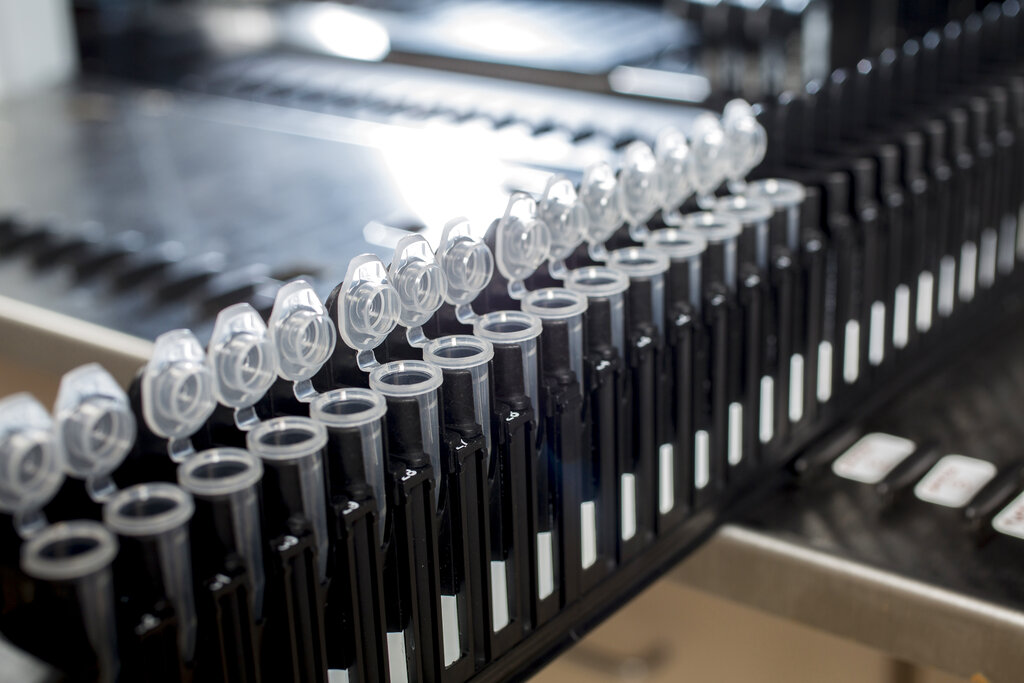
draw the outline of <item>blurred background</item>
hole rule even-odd
[[[154,336],[170,328],[189,327],[205,338],[219,309],[244,300],[266,313],[279,283],[302,274],[324,295],[341,279],[350,256],[369,250],[385,257],[409,231],[434,237],[451,217],[467,215],[482,232],[499,215],[509,190],[538,191],[553,170],[575,179],[589,162],[612,158],[634,139],[650,142],[666,124],[682,128],[700,112],[740,96],[757,103],[806,85],[985,4],[962,0],[667,0],[663,2],[588,2],[573,0],[397,0],[359,3],[154,0],[0,0],[0,395],[28,389],[51,405],[61,373],[88,360],[99,360],[125,383],[145,359]],[[934,683],[958,679],[893,659],[882,652],[724,600],[707,591],[706,578],[715,572],[713,548],[698,553],[539,674],[541,681],[880,681]]]

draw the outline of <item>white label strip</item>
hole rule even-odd
[[[596,503],[593,501],[587,501],[582,503],[580,507],[581,523],[581,567],[585,569],[589,568],[596,562],[597,554]]]
[[[709,435],[707,431],[703,430],[699,430],[695,433],[694,442],[694,482],[697,489],[703,489],[708,485],[710,478],[710,472]]]
[[[832,363],[833,351],[832,344],[827,341],[820,342],[818,351],[819,355],[817,386],[817,397],[819,402],[824,403],[830,400],[832,392]]]
[[[914,488],[914,494],[920,500],[947,507],[958,508],[965,506],[996,474],[997,470],[993,463],[960,455],[946,455],[938,461]]]
[[[916,446],[914,442],[904,438],[883,433],[869,433],[862,437],[832,463],[832,472],[843,478],[867,484],[875,484],[883,480],[897,465],[914,452]]]
[[[885,337],[885,322],[886,308],[884,302],[877,301],[872,304],[870,313],[869,342],[869,363],[874,366],[880,365],[884,359]]]
[[[441,608],[444,656],[444,664],[447,668],[461,657],[460,632],[458,605],[458,597],[454,595],[441,595]]]
[[[940,260],[939,281],[939,288],[937,305],[937,309],[940,316],[944,317],[948,317],[952,314],[955,304],[956,284],[955,280],[956,268],[956,261],[954,257],[950,256],[945,256]]]
[[[659,448],[659,514],[668,514],[674,507],[674,446],[670,443],[664,443]]]
[[[1015,262],[1015,240],[1017,232],[1017,224],[1015,218],[1012,214],[1007,214],[1003,216],[1000,231],[998,249],[998,271],[1000,275],[1007,275],[1013,272]]]
[[[328,683],[348,683],[349,679],[348,671],[345,669],[328,669]]]
[[[497,633],[504,629],[510,622],[508,592],[507,567],[507,561],[490,561],[492,605],[492,632]]]
[[[924,271],[919,275],[918,284],[918,295],[916,311],[916,327],[919,332],[926,333],[931,329],[934,291],[934,277],[930,271]]]
[[[542,600],[553,594],[554,584],[553,549],[552,532],[538,532],[537,537],[538,586],[538,597]]]
[[[993,518],[992,525],[997,532],[1023,539],[1024,539],[1024,493],[1021,493],[1006,507]]]
[[[804,358],[802,354],[795,353],[791,356],[790,365],[789,418],[791,422],[799,422],[803,416],[804,388]]]
[[[729,405],[728,414],[728,442],[727,457],[729,464],[734,466],[739,464],[742,460],[743,454],[743,405],[737,402],[734,402]]]
[[[860,344],[860,325],[858,321],[852,319],[846,322],[845,334],[843,376],[844,380],[847,384],[855,383],[859,376]]]
[[[908,285],[901,284],[896,287],[895,292],[893,319],[893,344],[895,348],[900,349],[904,348],[908,344],[910,320],[910,289]]]
[[[763,443],[768,443],[773,438],[774,432],[774,378],[767,375],[761,378],[760,390],[759,440]]]
[[[635,487],[635,476],[632,474],[622,474],[620,479],[621,499],[621,536],[622,540],[629,540],[636,534],[636,510]]]
[[[409,679],[407,665],[404,632],[387,632],[388,661],[389,659],[390,683],[408,683]]]
[[[960,264],[959,297],[961,301],[969,302],[973,300],[975,292],[978,250],[976,245],[972,242],[966,242],[962,245]]]
[[[998,232],[993,228],[987,228],[981,233],[979,252],[978,283],[981,288],[988,289],[994,284],[996,275],[998,251]]]

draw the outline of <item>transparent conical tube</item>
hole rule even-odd
[[[176,485],[167,483],[150,483],[136,485],[120,491],[108,500],[103,509],[103,521],[107,527],[124,539],[130,538],[142,542],[141,566],[131,568],[134,578],[155,581],[160,593],[164,593],[172,605],[177,619],[179,648],[186,661],[191,661],[194,652],[197,621],[193,588],[189,533],[189,524],[195,509],[193,499],[189,493]],[[159,576],[144,577],[145,573],[151,567],[158,567]]]
[[[262,614],[265,580],[258,486],[263,476],[262,461],[245,450],[237,448],[216,448],[200,452],[189,458],[177,468],[178,484],[195,498],[206,503],[196,511],[195,529],[203,528],[218,536],[224,554],[237,554],[245,564],[246,572],[251,582],[250,606],[257,620]]]
[[[274,471],[274,477],[265,477],[278,488],[271,490],[264,486],[264,505],[285,517],[273,521],[281,525],[290,515],[301,515],[309,522],[318,551],[318,570],[321,580],[325,580],[327,572],[329,541],[327,526],[326,493],[323,468],[323,455],[327,440],[326,430],[323,425],[309,418],[289,416],[263,421],[246,435],[247,450],[262,459],[265,471]]]
[[[397,292],[388,279],[387,270],[379,258],[371,254],[363,254],[351,259],[339,296],[337,316],[338,333],[346,345],[359,352],[359,363],[361,368],[368,371],[377,365],[373,352],[398,324],[401,304]]]
[[[470,304],[489,283],[493,275],[494,259],[490,249],[483,241],[474,237],[470,223],[464,218],[454,218],[445,225],[438,248],[435,255],[448,284],[446,296],[446,301],[456,307],[456,314],[459,321],[470,325],[476,316]]]
[[[737,265],[738,255],[738,238],[742,231],[741,222],[731,215],[706,211],[686,215],[682,228],[700,235],[708,242],[707,255],[703,269],[705,278],[723,282],[731,293],[736,291],[738,271]]]
[[[472,390],[472,398],[476,423],[481,427],[488,453],[492,453],[489,371],[489,364],[494,355],[493,346],[487,340],[469,335],[448,335],[431,341],[423,349],[423,360],[441,368],[443,372],[448,371],[464,371],[470,374]]]
[[[551,234],[551,244],[549,250],[549,271],[552,277],[562,280],[567,275],[564,262],[584,239],[584,227],[587,221],[587,214],[579,199],[575,187],[569,179],[560,175],[553,175],[548,181],[538,207],[538,216],[548,227]]]
[[[149,429],[158,436],[168,440],[168,453],[176,463],[194,452],[189,438],[208,420],[217,404],[213,392],[213,375],[208,366],[203,348],[189,329],[172,330],[156,338],[152,357],[144,369],[141,383],[143,416]]]
[[[674,224],[678,222],[679,208],[690,196],[694,190],[690,169],[691,161],[689,145],[685,135],[675,128],[666,128],[659,133],[655,145],[654,152],[657,163],[657,187],[658,201],[663,213],[665,223]]]
[[[669,260],[664,253],[643,247],[629,247],[611,252],[608,266],[623,273],[630,279],[631,287],[642,281],[649,284],[651,319],[661,335],[665,334],[665,288],[664,284],[665,274],[669,267]]]
[[[562,358],[555,357],[568,351],[568,365],[573,371],[582,390],[584,380],[583,369],[583,317],[587,309],[587,298],[583,295],[566,288],[545,288],[532,291],[522,300],[522,310],[541,319],[543,329],[547,330],[556,326],[564,326],[568,349],[554,348],[548,345],[544,345],[544,366],[548,367],[555,363],[563,362]],[[552,340],[564,338],[562,334],[546,335],[541,340],[543,344],[546,338]]]
[[[440,418],[437,392],[443,381],[441,371],[434,365],[421,361],[397,361],[384,364],[374,369],[371,373],[369,379],[370,388],[385,396],[391,412],[393,401],[407,401],[414,400],[417,404],[422,450],[428,457],[438,484],[435,488],[435,504],[439,501],[440,489],[440,482],[443,472],[440,454]]]
[[[764,200],[743,195],[731,195],[717,200],[712,207],[713,212],[732,216],[740,222],[744,232],[743,237],[745,250],[749,249],[749,243],[753,244],[753,250],[754,262],[762,272],[767,272],[770,255],[770,221],[774,212],[771,204]],[[752,235],[753,239],[748,243],[748,235]]]
[[[258,421],[253,405],[264,396],[277,377],[277,354],[266,324],[252,306],[244,302],[224,308],[217,317],[207,352],[207,360],[214,380],[213,387],[216,398],[222,404],[235,409],[236,427],[245,430],[252,429]]]
[[[521,299],[525,294],[524,280],[532,275],[541,264],[547,259],[551,243],[551,235],[547,225],[537,217],[537,205],[534,199],[525,193],[517,192],[511,195],[506,211],[497,226],[495,257],[498,270],[508,281],[509,295],[514,299]]]
[[[383,444],[381,423],[388,409],[383,395],[370,389],[360,388],[342,388],[319,395],[310,405],[310,417],[325,425],[329,432],[329,445],[331,429],[357,429],[360,436],[362,470],[366,484],[373,493],[377,510],[379,540],[383,545],[386,523],[387,501],[385,483]],[[327,456],[332,457],[330,447]],[[332,461],[330,468],[337,466]]]
[[[806,191],[803,185],[793,180],[773,178],[752,181],[746,185],[744,195],[750,198],[764,199],[770,202],[776,212],[784,212],[786,219],[786,242],[787,248],[796,253],[800,245],[800,208],[806,196]]]
[[[681,276],[680,289],[685,282],[686,291],[686,299],[695,311],[702,311],[702,259],[707,247],[707,241],[700,233],[673,228],[653,230],[644,245],[650,250],[665,254],[670,259],[670,279]],[[670,291],[669,298],[674,294]]]
[[[447,280],[427,241],[421,235],[408,235],[397,244],[388,273],[388,279],[398,295],[400,305],[398,319],[400,324],[408,328],[407,337],[410,344],[419,347],[427,342],[420,327],[432,317],[444,302],[447,292]]]
[[[0,400],[0,510],[13,515],[15,529],[22,538],[26,538],[41,530],[47,522],[41,510],[55,495],[64,481],[62,466],[63,457],[59,443],[55,436],[51,417],[40,403],[28,393],[19,393]]]
[[[622,156],[622,166],[618,175],[618,185],[621,198],[621,205],[624,218],[629,225],[630,236],[635,241],[642,242],[648,231],[647,222],[659,208],[659,168],[654,153],[648,145],[641,141],[634,141],[627,146]]]
[[[733,99],[725,105],[722,118],[722,126],[724,131],[727,151],[727,165],[726,176],[730,184],[730,190],[736,194],[744,190],[746,177],[764,158],[767,148],[767,133],[758,121],[751,105],[743,99]]]
[[[284,284],[278,291],[268,324],[269,337],[277,356],[278,375],[294,383],[294,393],[299,400],[309,401],[315,393],[310,380],[330,358],[335,348],[337,337],[336,329],[325,307],[309,283],[302,279]]]
[[[606,266],[590,266],[572,270],[566,281],[566,288],[587,297],[589,308],[607,308],[607,331],[602,331],[601,336],[606,338],[618,352],[620,356],[625,353],[625,307],[624,294],[629,286],[629,279],[621,272]],[[588,324],[590,332],[589,341],[591,347],[597,342],[592,315]]]
[[[728,169],[727,151],[724,131],[718,118],[709,112],[698,116],[692,123],[690,149],[691,161],[690,165],[691,181],[698,196],[698,203],[706,209],[714,200],[714,193],[725,179]]]
[[[134,445],[136,433],[136,422],[126,394],[110,374],[98,364],[92,363],[71,370],[62,377],[54,409],[54,415],[57,437],[61,442],[66,473],[78,479],[85,480],[88,493],[97,503],[105,500],[117,490],[109,475],[122,463]]]
[[[498,311],[485,314],[474,321],[474,335],[490,342],[495,347],[516,347],[521,354],[521,362],[523,370],[523,387],[535,411],[539,409],[539,388],[537,354],[537,341],[542,329],[541,321],[534,315],[520,311]]]
[[[118,650],[111,565],[118,552],[118,543],[113,534],[97,522],[89,520],[78,520],[59,523],[46,527],[21,547],[21,566],[24,573],[38,581],[59,585],[56,594],[67,601],[69,609],[77,609],[89,643],[97,658],[99,683],[113,683],[119,678]]]
[[[590,257],[601,263],[607,259],[607,252],[604,245],[623,224],[625,220],[618,185],[618,179],[613,168],[606,161],[589,165],[584,171],[579,190],[580,200],[587,213],[588,220],[584,230],[584,237],[588,244]]]

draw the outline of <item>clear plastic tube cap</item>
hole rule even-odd
[[[646,222],[660,206],[659,187],[659,169],[654,153],[648,145],[641,141],[634,141],[627,146],[623,153],[621,170],[618,175],[618,181],[622,210],[625,220],[632,224],[641,224]]]
[[[415,397],[438,389],[442,385],[443,375],[439,368],[427,362],[411,360],[390,362],[379,366],[370,373],[369,382],[371,388],[387,397],[398,398]]]
[[[623,225],[624,219],[618,187],[618,180],[613,169],[608,163],[600,162],[586,168],[580,184],[579,196],[589,218],[585,230],[585,239],[591,244],[603,244]]]
[[[806,190],[802,184],[794,180],[770,178],[749,182],[745,190],[744,195],[751,198],[763,198],[770,202],[776,210],[784,210],[798,205],[805,200]]]
[[[666,128],[660,132],[657,138],[654,151],[658,169],[657,182],[658,201],[662,208],[668,210],[678,208],[694,191],[690,170],[690,149],[685,134],[674,128]]]
[[[177,474],[179,485],[195,496],[216,498],[233,494],[247,489],[259,482],[263,474],[262,461],[244,449],[224,447],[205,450],[186,459],[178,468]]]
[[[54,409],[56,432],[63,447],[65,470],[74,477],[81,479],[109,474],[121,464],[134,445],[137,425],[126,394],[109,373],[97,363],[91,363],[71,370],[62,377]]]
[[[108,568],[118,553],[118,541],[100,522],[88,520],[76,520],[58,523],[47,527],[23,544],[21,551],[21,565],[26,574],[37,579],[47,581],[71,581],[87,577]]]
[[[335,327],[325,307],[309,283],[301,279],[283,285],[278,291],[268,325],[270,338],[277,355],[278,372],[282,378],[294,381],[306,380],[316,374],[334,351],[337,338]]]
[[[518,344],[541,335],[542,327],[540,320],[534,315],[519,311],[496,311],[481,316],[474,321],[474,334],[489,341],[493,344]]]
[[[103,519],[105,525],[119,535],[133,537],[156,536],[181,527],[189,522],[194,512],[194,504],[191,494],[175,484],[159,482],[135,485],[120,491],[104,504]]]
[[[746,195],[731,195],[717,199],[712,206],[712,212],[730,215],[738,219],[743,226],[749,226],[770,220],[774,212],[774,208],[771,203],[766,200]]]
[[[0,510],[13,514],[39,509],[51,500],[63,482],[62,456],[58,442],[55,437],[51,418],[45,409],[34,397],[27,393],[19,393],[0,400]]]
[[[397,325],[401,306],[398,294],[388,280],[387,271],[380,259],[371,254],[363,254],[351,259],[342,287],[338,305],[338,331],[346,345],[356,350],[368,350],[376,348]]]
[[[470,335],[448,335],[431,341],[423,348],[423,356],[425,361],[444,369],[468,369],[489,362],[493,357],[494,353],[492,344],[485,339]]]
[[[707,249],[707,241],[703,235],[692,231],[673,228],[653,230],[645,242],[647,249],[663,253],[673,260],[686,260],[700,256]]]
[[[473,236],[470,223],[464,218],[457,218],[450,221],[445,225],[438,250],[435,255],[447,282],[447,301],[453,305],[470,304],[489,283],[493,275],[494,259],[490,249],[483,241]]]
[[[727,150],[727,166],[726,173],[729,180],[740,181],[764,159],[767,147],[767,135],[765,130],[757,120],[751,104],[742,99],[733,99],[725,105],[722,118],[722,126],[724,130]]]
[[[516,192],[511,195],[505,214],[498,223],[496,237],[496,262],[499,272],[511,282],[524,280],[533,274],[536,270],[548,257],[551,244],[551,234],[547,225],[537,218],[537,205],[533,198],[523,192]]]
[[[629,278],[622,272],[606,266],[589,266],[572,270],[565,282],[565,288],[591,298],[610,297],[625,292],[629,286]]]
[[[400,302],[399,323],[407,327],[420,326],[427,322],[444,302],[447,292],[447,282],[442,269],[438,263],[427,241],[421,235],[410,235],[398,241],[388,273],[388,279],[397,292]]]
[[[212,413],[216,405],[213,390],[212,374],[205,362],[205,353],[195,336],[189,329],[179,329],[160,335],[155,341],[153,354],[144,371],[142,379],[142,408],[144,418],[151,431],[162,438],[173,439],[189,437],[199,429]]]
[[[521,302],[522,310],[543,319],[549,320],[571,318],[582,314],[587,310],[588,302],[586,296],[567,288],[551,287],[531,291]]]
[[[699,114],[692,124],[690,150],[691,162],[690,167],[691,181],[696,192],[702,195],[708,195],[715,191],[725,178],[728,168],[725,134],[718,118],[710,113]]]
[[[353,428],[379,420],[386,414],[387,406],[384,396],[372,389],[348,387],[334,390],[318,395],[310,405],[310,417],[316,421],[330,427],[343,428]]]
[[[682,225],[682,229],[694,231],[704,237],[708,243],[716,244],[737,238],[743,230],[739,219],[729,214],[705,211],[685,215]]]
[[[284,416],[260,422],[258,426],[246,434],[247,450],[263,459],[275,461],[287,461],[305,458],[323,449],[327,442],[327,433],[323,425],[308,418],[293,416]]]
[[[549,180],[538,206],[538,214],[551,232],[550,259],[562,260],[568,258],[584,238],[584,227],[587,221],[587,214],[579,199],[575,188],[571,181],[560,175],[554,175]]]
[[[608,263],[609,267],[619,270],[631,278],[647,278],[654,277],[667,271],[670,265],[669,257],[663,252],[641,247],[630,247],[610,252]]]
[[[207,360],[214,378],[214,390],[217,400],[224,405],[236,408],[250,406],[257,402],[266,392],[277,378],[277,355],[266,324],[251,305],[243,303],[227,307],[217,316],[207,353]]]

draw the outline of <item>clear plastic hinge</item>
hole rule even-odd
[[[19,393],[0,400],[0,509],[13,515],[15,529],[23,539],[45,527],[46,520],[41,510],[53,497],[63,483],[62,456],[52,420],[45,408],[29,393]]]

